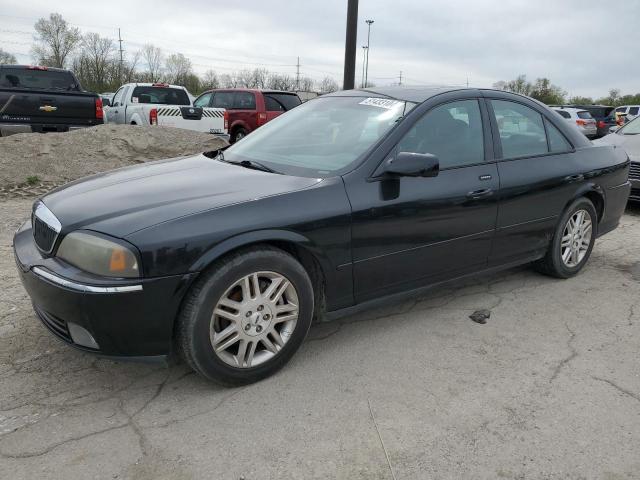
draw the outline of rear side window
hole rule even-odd
[[[499,100],[491,100],[500,136],[503,158],[513,158],[538,155],[548,153],[547,140],[544,127],[542,115],[529,107],[515,102]]]
[[[133,91],[131,98],[132,103],[149,104],[180,105],[190,105],[191,103],[187,93],[183,89],[164,87],[142,86],[136,86]]]
[[[559,153],[568,152],[572,150],[572,146],[571,145],[560,131],[553,125],[549,121],[545,119],[545,124],[549,142],[550,151],[553,153]]]
[[[625,113],[627,108],[628,107],[619,107],[615,109],[615,111],[621,113]]]
[[[267,111],[287,111],[292,109],[301,104],[301,100],[298,96],[294,94],[280,93],[264,93],[265,102],[267,106]]]
[[[440,169],[458,167],[480,163],[484,161],[484,145],[483,130],[480,110],[477,100],[465,100],[445,104],[434,108],[425,114],[404,137],[398,145],[398,152],[427,153],[436,155],[440,161]]]
[[[72,74],[66,71],[39,70],[35,69],[4,68],[0,70],[0,87],[5,88],[16,88],[46,90],[80,91],[80,88]]]
[[[232,92],[218,92],[214,94],[213,107],[229,109],[232,108],[233,103],[233,99],[234,93]]]
[[[571,116],[568,112],[561,110],[554,110],[563,117],[570,120]]]
[[[250,92],[236,92],[235,97],[233,101],[233,108],[243,110],[256,110],[256,102],[254,93]]]
[[[593,118],[589,112],[587,111],[581,111],[577,113],[578,118],[583,119],[591,119]]]
[[[638,115],[638,113],[640,109],[639,107],[630,107],[628,113],[631,115]]]

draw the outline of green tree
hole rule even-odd
[[[532,88],[530,96],[548,105],[564,103],[567,93],[561,88],[551,83],[550,79],[544,78],[538,78]]]

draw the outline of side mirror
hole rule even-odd
[[[111,103],[109,99],[105,97],[102,97],[103,108],[104,107],[110,107],[111,105]]]
[[[407,152],[400,152],[385,162],[383,170],[384,174],[392,176],[425,177],[436,177],[439,173],[439,160],[437,156],[427,153],[426,154]]]

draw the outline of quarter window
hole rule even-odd
[[[484,147],[483,130],[480,110],[478,100],[464,100],[441,105],[429,111],[419,120],[400,142],[398,146],[398,152],[428,153],[436,155],[439,159],[441,169],[476,164],[484,161]]]
[[[548,149],[542,115],[529,107],[511,101],[491,100],[497,123],[502,147],[503,158],[511,158],[538,155],[548,153]]]
[[[572,150],[572,146],[566,139],[562,133],[553,125],[545,119],[545,124],[547,133],[549,140],[549,145],[551,153],[559,153],[568,152]]]

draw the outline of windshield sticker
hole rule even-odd
[[[138,97],[132,97],[132,103],[137,103],[139,102]]]
[[[373,106],[381,108],[390,110],[396,107],[397,105],[403,103],[396,100],[385,99],[379,98],[373,98],[371,97],[366,99],[359,103],[361,105]]]

